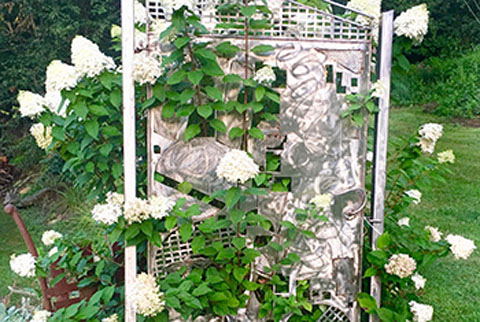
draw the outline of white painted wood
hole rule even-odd
[[[135,146],[136,142],[135,137],[135,90],[133,76],[134,35],[134,0],[122,0],[121,5],[122,37],[122,64],[123,74],[122,78],[123,100],[123,124],[124,156],[124,187],[125,201],[127,202],[136,198],[136,155]],[[136,320],[136,316],[135,309],[131,300],[131,296],[135,281],[136,275],[136,246],[130,246],[125,249],[125,321],[132,322]]]
[[[392,52],[393,32],[393,22],[394,12],[390,11],[382,14],[382,24],[380,41],[379,78],[385,86],[385,96],[379,99],[379,111],[376,116],[375,123],[376,130],[374,160],[372,202],[372,225],[374,229],[372,231],[372,248],[376,250],[376,243],[379,236],[383,233],[384,229],[385,192],[388,136],[388,127],[390,99]],[[370,294],[374,297],[379,305],[381,300],[381,280],[377,277],[372,277],[371,282]],[[370,321],[379,321],[375,317],[370,316]]]

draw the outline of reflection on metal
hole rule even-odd
[[[272,154],[280,157],[280,168],[272,173],[272,180],[290,179],[289,190],[284,192],[271,192],[266,196],[248,200],[241,206],[247,210],[255,210],[269,218],[278,232],[281,220],[295,221],[295,208],[305,208],[314,196],[321,193],[331,193],[335,202],[327,214],[328,222],[312,221],[307,223],[315,234],[315,238],[299,237],[294,246],[294,251],[301,255],[301,263],[283,271],[291,283],[288,295],[295,294],[297,280],[310,280],[310,302],[327,307],[319,321],[359,321],[359,307],[354,298],[360,287],[363,220],[363,211],[366,201],[364,175],[365,171],[366,127],[358,128],[349,120],[340,116],[348,107],[344,96],[348,94],[368,91],[371,59],[371,24],[360,25],[358,16],[371,23],[371,17],[358,13],[356,21],[307,7],[292,1],[269,1],[273,16],[273,30],[255,30],[249,37],[250,49],[259,44],[272,45],[275,49],[268,54],[260,55],[251,54],[248,67],[253,74],[256,65],[267,64],[286,72],[285,86],[276,89],[280,94],[279,122],[262,122],[258,126],[264,132],[265,140],[249,140],[248,147],[256,162],[265,168],[267,154]],[[216,190],[228,188],[227,184],[216,177],[215,170],[221,157],[231,148],[239,148],[241,143],[217,132],[213,137],[196,138],[187,143],[182,140],[188,119],[182,118],[164,120],[161,115],[162,106],[150,111],[149,136],[151,140],[149,152],[150,168],[149,185],[153,193],[186,198],[188,204],[198,203],[203,213],[196,220],[200,221],[210,216],[222,214],[222,207],[204,203],[175,189],[173,185],[162,184],[153,180],[153,173],[158,172],[173,182],[189,181],[199,193],[209,194]],[[181,241],[176,231],[164,236],[164,247],[160,248],[150,245],[149,268],[151,273],[161,275],[185,263],[201,264],[202,259],[194,257],[189,244]],[[242,48],[246,46],[238,29],[214,29],[210,36],[201,37],[198,41],[210,42],[213,47],[224,40]],[[207,25],[238,20],[238,16],[222,16],[215,12],[215,6],[207,8],[207,1],[201,1],[196,10]],[[243,74],[245,58],[241,53],[230,59],[223,58],[218,61],[226,74],[233,73]],[[170,13],[164,11],[157,0],[147,0],[147,9],[153,18],[169,18]],[[264,275],[263,266],[276,260],[275,255],[264,249],[255,269],[257,275]],[[217,112],[216,117],[222,119],[229,129],[242,121],[240,114],[223,115]],[[240,89],[219,84],[228,100],[236,100]],[[236,317],[235,321],[259,321],[254,318],[258,305],[251,304],[245,317]],[[150,48],[165,53],[172,49],[152,41]],[[250,237],[273,234],[259,228],[249,231]],[[230,231],[219,233],[219,240],[229,244]],[[345,11],[344,7],[331,5],[331,12]]]

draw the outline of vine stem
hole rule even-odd
[[[192,47],[190,42],[188,42],[187,46],[189,54],[191,61],[191,65],[192,71],[196,71],[194,56]],[[196,93],[197,99],[199,106],[203,105],[202,102],[200,89],[198,85],[194,85],[194,86]],[[206,121],[202,116],[202,131],[204,136],[207,136],[207,125]],[[185,32],[185,36],[189,38],[188,32]]]
[[[245,45],[245,79],[248,79],[249,57],[249,51],[248,22],[248,18],[249,17],[245,16],[244,27],[245,37],[244,35]],[[247,152],[247,111],[246,109],[243,113],[243,150]],[[248,102],[248,90],[247,86],[245,86],[244,93],[244,104],[246,105]],[[244,3],[245,7],[248,7],[248,0],[244,0]]]

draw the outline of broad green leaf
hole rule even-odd
[[[188,78],[190,82],[194,85],[198,85],[201,81],[202,80],[204,75],[202,71],[200,70],[195,70],[197,71],[192,71],[188,72]]]
[[[88,113],[88,108],[84,102],[77,102],[73,107],[74,112],[80,117],[80,118],[85,119]]]
[[[166,119],[173,117],[175,113],[175,107],[177,103],[175,102],[170,101],[162,107],[162,117]]]
[[[235,225],[239,223],[243,218],[245,214],[244,211],[237,209],[234,208],[230,210],[229,217]]]
[[[249,135],[253,137],[254,138],[262,140],[264,139],[264,135],[263,132],[259,129],[255,127],[252,128],[248,130]]]
[[[187,127],[187,128],[184,135],[185,141],[189,141],[201,132],[200,125],[198,124],[192,124]]]
[[[183,241],[183,242],[187,242],[190,238],[192,236],[193,230],[192,224],[187,222],[188,223],[183,224],[179,229],[179,233]]]
[[[195,55],[212,61],[217,61],[217,57],[216,56],[210,49],[204,48],[200,48],[196,50],[195,51]]]
[[[119,108],[122,102],[122,91],[121,93],[120,89],[114,89],[110,94],[110,101],[113,106],[117,108]]]
[[[176,39],[175,38],[174,45],[179,49],[185,46],[191,39],[188,37],[180,37]]]
[[[378,248],[380,249],[384,249],[390,246],[392,240],[391,237],[387,231],[377,238],[377,243],[376,243]]]
[[[256,13],[256,6],[244,6],[240,8],[240,11],[244,16],[249,17],[250,17]]]
[[[201,296],[209,293],[214,291],[210,288],[209,288],[207,283],[202,283],[196,288],[192,291],[192,295],[197,296]]]
[[[370,295],[366,293],[361,293],[357,294],[357,300],[362,308],[368,312],[366,313],[374,312],[377,308],[377,304],[375,299]]]
[[[98,120],[89,120],[85,122],[84,126],[87,133],[89,135],[93,138],[95,139],[98,137],[99,129],[99,125],[97,121]]]
[[[206,92],[209,97],[215,99],[219,101],[223,101],[223,94],[218,88],[210,86],[208,86],[204,88]]]
[[[236,127],[235,127],[230,130],[229,135],[230,139],[234,139],[234,138],[242,136],[244,134],[244,130],[240,128]]]
[[[281,246],[279,243],[275,242],[271,242],[268,244],[273,250],[274,248],[274,250],[279,252],[283,250],[282,244]]]
[[[195,92],[195,90],[193,89],[185,89],[180,95],[180,100],[181,104],[184,104],[188,102],[194,96]]]
[[[365,272],[363,277],[371,277],[377,275],[378,271],[377,268],[373,267],[369,267]]]
[[[261,86],[260,86],[255,89],[255,98],[257,101],[261,101],[263,98],[266,92],[265,88]]]
[[[221,54],[229,56],[235,55],[240,49],[238,46],[232,45],[230,41],[226,41],[228,42],[223,42],[217,46],[216,45],[216,50]]]
[[[151,221],[147,220],[143,222],[142,223],[140,226],[141,231],[147,236],[149,237],[152,236],[153,232],[153,225]]]
[[[211,76],[223,76],[224,74],[223,70],[221,68],[218,64],[217,61],[207,60],[205,64],[202,66],[202,70],[204,73],[205,74]]]
[[[119,163],[115,163],[112,167],[112,174],[116,179],[120,177],[123,173],[123,164]]]
[[[165,228],[168,232],[169,231],[177,224],[177,218],[174,216],[167,216],[165,220]]]
[[[205,104],[197,107],[197,113],[201,116],[206,119],[213,113],[213,109],[212,108],[209,104]]]
[[[232,241],[232,244],[239,250],[240,250],[244,247],[246,243],[246,239],[242,237],[234,237]]]
[[[191,245],[193,253],[197,253],[199,250],[205,246],[205,237],[203,236],[198,236],[194,237],[191,243]]]
[[[156,98],[161,102],[164,102],[166,97],[166,92],[164,87],[163,84],[157,83],[153,86],[153,93]]]
[[[242,196],[242,192],[240,188],[236,187],[232,187],[226,192],[225,199],[226,204],[228,208],[232,208],[235,206]]]
[[[257,54],[263,53],[267,53],[273,51],[275,48],[273,46],[269,45],[258,45],[251,49],[251,51]]]
[[[177,84],[181,82],[186,78],[187,74],[184,70],[178,70],[172,75],[168,78],[167,83],[167,84],[172,85],[173,85]]]
[[[100,153],[104,156],[108,156],[111,151],[112,151],[113,147],[114,146],[110,143],[105,143],[107,144],[103,144],[100,148]]]
[[[211,127],[220,132],[225,133],[227,130],[227,128],[225,124],[221,120],[217,119],[212,119],[214,120],[210,120],[210,123],[209,121]]]
[[[185,181],[177,185],[177,190],[185,194],[189,194],[192,190],[193,188],[192,184],[187,181]]]
[[[110,114],[103,106],[99,105],[89,105],[88,107],[90,111],[92,114],[100,116],[105,116]]]
[[[176,115],[180,117],[185,117],[191,115],[195,109],[195,107],[193,104],[189,104],[187,105],[183,105],[177,110]]]
[[[235,83],[242,82],[242,78],[239,75],[235,74],[230,74],[223,77],[223,81],[226,83]]]
[[[65,139],[65,132],[63,128],[61,127],[55,126],[53,127],[52,128],[52,136],[56,139],[62,141]]]
[[[233,272],[233,274],[235,278],[238,282],[242,282],[243,279],[248,272],[248,269],[247,269],[243,267],[234,267]]]

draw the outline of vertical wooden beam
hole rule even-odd
[[[121,5],[122,37],[122,64],[123,74],[122,78],[123,100],[123,137],[124,159],[124,186],[125,202],[133,200],[136,196],[136,151],[135,128],[135,89],[133,77],[134,37],[134,0],[122,0]],[[125,321],[132,322],[136,320],[135,308],[131,300],[131,296],[136,278],[136,246],[128,246],[125,250]]]
[[[393,21],[394,13],[393,10],[382,14],[381,34],[380,38],[379,63],[378,70],[379,80],[385,85],[385,96],[379,99],[379,111],[376,116],[375,121],[375,138],[374,161],[372,193],[372,248],[376,250],[376,243],[379,236],[383,233],[384,229],[385,192],[386,178],[387,151],[388,135],[388,125],[390,101],[391,70],[392,58],[393,26]],[[374,297],[379,305],[381,300],[381,280],[377,277],[372,277],[371,282],[370,294]],[[375,317],[370,316],[370,321],[376,321]]]

